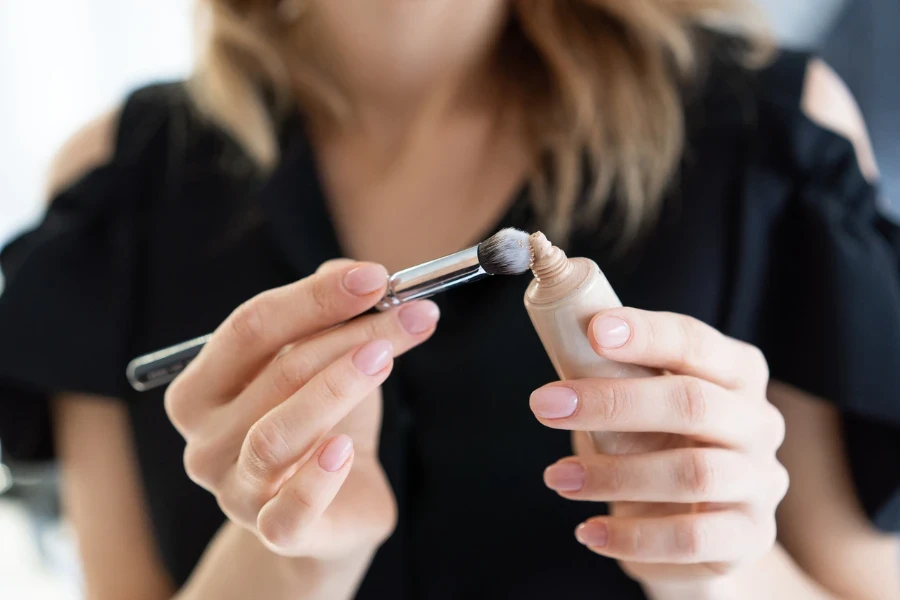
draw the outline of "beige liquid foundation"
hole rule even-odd
[[[551,244],[540,231],[530,236],[533,257],[531,267],[535,278],[526,291],[524,301],[527,312],[559,377],[564,380],[587,378],[632,378],[659,375],[658,371],[639,366],[615,362],[596,355],[589,342],[588,327],[591,320],[601,310],[620,307],[622,303],[595,262],[586,258],[568,258],[563,251]],[[610,440],[606,435],[591,433],[594,443],[600,450],[601,439]]]

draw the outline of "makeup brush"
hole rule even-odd
[[[454,254],[397,272],[390,277],[385,296],[377,307],[381,311],[413,300],[426,298],[463,284],[473,282],[491,275],[514,275],[524,273],[529,269],[531,252],[528,233],[514,228],[506,228],[480,244]]]
[[[416,300],[424,299],[460,286],[493,275],[516,275],[528,271],[531,260],[531,247],[528,233],[512,228],[506,228],[479,244],[463,251],[397,272],[389,277],[386,294],[375,308],[382,311]],[[128,365],[126,375],[131,386],[137,391],[146,391],[170,383],[196,357],[210,338],[211,334],[136,358]]]

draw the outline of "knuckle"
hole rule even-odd
[[[692,450],[687,452],[679,470],[679,476],[683,488],[696,498],[703,499],[709,497],[714,488],[716,475],[709,454],[701,450]]]
[[[328,278],[320,274],[321,275],[314,275],[310,280],[310,285],[308,297],[316,314],[325,315],[329,314],[333,311],[335,303],[335,297],[327,286]]]
[[[282,488],[277,497],[276,503],[271,510],[264,510],[260,512],[257,521],[257,530],[264,539],[275,549],[286,550],[299,544],[306,524],[311,517],[317,510],[317,501],[305,489],[289,485]]]
[[[276,420],[268,418],[255,423],[249,430],[246,439],[246,454],[247,467],[256,475],[264,478],[270,476],[277,471],[285,461],[289,452],[287,441]]]
[[[770,374],[770,370],[768,362],[762,350],[756,346],[749,344],[750,361],[759,377],[765,382],[768,382]]]
[[[178,428],[183,429],[186,425],[185,419],[186,415],[187,395],[183,392],[184,384],[184,380],[179,378],[172,382],[165,391],[164,398],[164,408],[168,418]]]
[[[768,420],[767,428],[771,437],[771,446],[777,450],[784,443],[786,435],[786,422],[784,417],[780,410],[770,403],[766,403],[770,416]]]
[[[333,369],[327,369],[321,373],[321,392],[322,400],[327,404],[333,404],[341,402],[349,393],[350,389],[350,385],[346,377],[338,373]]]
[[[689,377],[680,378],[677,388],[675,405],[678,415],[690,430],[695,430],[704,423],[708,409],[708,393],[704,383],[700,379]]]
[[[290,485],[281,489],[285,496],[284,500],[290,512],[298,517],[296,521],[298,524],[302,522],[302,516],[316,513],[319,504],[313,494],[311,494],[307,488],[300,486]]]
[[[763,529],[763,551],[766,552],[775,546],[777,542],[777,534],[778,528],[776,519],[774,514],[767,518],[766,523]]]
[[[606,468],[606,473],[607,477],[606,484],[608,487],[611,496],[616,496],[623,491],[623,477],[624,479],[622,460],[617,457],[612,457]]]
[[[787,468],[782,464],[776,460],[775,470],[776,474],[775,476],[776,482],[776,499],[779,503],[786,495],[790,487],[790,474]]]
[[[677,358],[679,365],[683,367],[689,367],[700,363],[704,354],[705,340],[708,338],[704,335],[703,326],[695,318],[681,315],[677,319],[677,327],[680,338],[678,344],[679,350]]]
[[[708,530],[704,519],[700,518],[689,518],[683,520],[675,525],[675,547],[676,551],[681,558],[689,560],[699,560],[704,554],[705,550],[708,546]]]
[[[296,352],[289,352],[276,358],[273,367],[273,383],[276,390],[282,397],[289,397],[306,384],[308,375],[305,366],[305,362],[300,359]]]
[[[210,481],[211,475],[211,467],[213,463],[212,459],[215,455],[215,450],[209,445],[205,445],[194,442],[186,445],[183,457],[183,465],[186,473],[191,480],[201,486]]]
[[[264,302],[264,296],[260,295],[240,305],[232,314],[229,323],[232,331],[240,342],[251,344],[260,341],[264,336],[264,323],[262,315],[262,306]]]
[[[641,521],[637,521],[625,529],[622,543],[624,541],[622,551],[639,559],[647,549],[649,531],[644,530],[649,526]]]
[[[237,524],[252,529],[256,524],[256,520],[260,509],[271,497],[271,493],[256,485],[249,487],[230,485],[226,485],[216,492],[217,504],[224,515]]]
[[[390,335],[394,333],[384,318],[379,318],[383,315],[376,315],[368,320],[364,326],[363,333],[365,341],[370,341],[382,339],[389,339],[395,336]]]
[[[610,380],[604,385],[602,393],[599,395],[596,410],[600,418],[605,422],[617,422],[623,420],[626,416],[632,402],[631,397],[631,390],[626,383],[614,380]]]
[[[289,520],[285,519],[280,511],[266,511],[260,513],[257,519],[256,528],[258,533],[270,548],[275,551],[283,551],[290,547],[296,543],[296,534],[294,528],[289,524]]]

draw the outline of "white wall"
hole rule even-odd
[[[849,0],[757,0],[769,13],[780,39],[787,45],[805,47],[817,45],[823,32],[829,28],[837,17],[843,7],[848,4]]]
[[[51,157],[60,144],[84,122],[117,103],[130,88],[149,79],[183,76],[190,68],[192,0],[0,0],[0,245],[14,229],[23,226],[37,215],[41,202],[44,172]]]

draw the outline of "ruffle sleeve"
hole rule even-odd
[[[783,138],[764,140],[761,164],[749,175],[747,199],[741,236],[745,284],[760,284],[760,310],[756,312],[758,343],[769,360],[772,378],[792,385],[833,403],[842,412],[846,450],[860,501],[874,524],[885,531],[900,531],[900,228],[880,211],[878,191],[861,173],[852,143],[812,122],[797,109],[793,112],[777,111],[777,118],[789,120],[764,130],[786,132]],[[791,175],[775,176],[774,163],[792,165]]]
[[[141,199],[148,185],[144,174],[152,136],[159,128],[152,114],[146,113],[147,92],[133,95],[120,113],[115,152],[109,162],[93,170],[54,198],[40,223],[8,244],[0,254],[4,285],[0,300],[0,441],[5,452],[19,459],[50,459],[53,455],[48,399],[60,392],[86,393],[114,398],[125,398],[128,333],[135,300]]]

